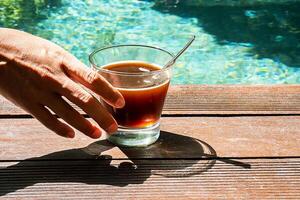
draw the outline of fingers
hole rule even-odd
[[[63,95],[64,96],[72,102],[78,106],[99,124],[100,127],[104,129],[107,133],[112,133],[116,131],[117,129],[117,124],[113,117],[111,115],[101,104],[98,100],[89,93],[82,88],[77,84],[70,79],[66,79],[64,84],[62,88],[59,88],[59,94]]]
[[[64,123],[58,120],[55,116],[51,114],[49,110],[48,110],[43,106],[38,104],[34,106],[31,106],[28,110],[32,115],[44,125],[48,128],[56,133],[61,136],[69,138],[73,138],[75,135],[74,131],[71,127]]]
[[[96,72],[98,71],[92,70],[93,69],[87,67],[76,58],[73,56],[68,54],[65,58],[64,63],[63,61],[64,70],[69,76],[72,79],[77,82],[78,82],[91,90],[102,97],[107,103],[115,107],[119,108],[124,106],[125,104],[124,98],[122,96],[118,91],[118,90],[112,87],[109,82],[106,81],[101,75]]]
[[[48,109],[49,108],[66,122],[70,125],[72,126],[83,133],[92,138],[98,138],[102,135],[101,134],[102,131],[86,119],[78,112],[73,108],[58,95],[52,94],[54,95],[45,95],[45,97],[42,104],[47,105]]]

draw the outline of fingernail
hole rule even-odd
[[[120,108],[124,106],[125,104],[125,102],[123,98],[120,98],[116,101],[115,106],[119,108]]]
[[[113,124],[109,126],[106,130],[106,131],[108,134],[112,134],[116,132],[118,128],[118,125],[117,124]]]
[[[91,137],[95,139],[99,138],[101,136],[101,132],[97,127],[90,136]]]
[[[67,137],[70,138],[74,138],[75,137],[75,133],[72,131],[71,131],[67,133]]]

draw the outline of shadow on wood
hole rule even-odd
[[[190,137],[162,131],[160,139],[154,144],[148,147],[142,148],[125,148],[121,147],[120,150],[129,158],[115,159],[108,155],[104,152],[116,146],[106,141],[97,141],[82,149],[73,149],[61,151],[35,158],[28,159],[7,167],[0,169],[0,196],[39,183],[67,183],[78,182],[95,185],[110,185],[122,187],[131,184],[142,184],[150,175],[169,177],[184,177],[202,173],[213,167],[216,161],[216,153],[212,147],[204,142]],[[198,167],[193,167],[196,163]]]
[[[138,166],[151,166],[151,170],[152,174],[161,175],[167,177],[183,177],[190,176],[201,173],[208,170],[214,165],[216,160],[212,159],[206,159],[212,157],[216,157],[217,155],[214,149],[208,144],[203,141],[190,137],[164,131],[162,131],[159,140],[155,143],[145,148],[120,148],[128,157],[130,159]],[[196,164],[202,167],[192,167]],[[153,163],[153,157],[156,160]]]

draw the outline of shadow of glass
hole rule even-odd
[[[151,174],[161,175],[167,177],[179,177],[190,176],[204,172],[211,168],[217,160],[208,158],[216,158],[216,151],[208,144],[204,142],[191,137],[181,135],[164,131],[161,131],[160,136],[157,142],[147,147],[130,147],[132,148],[124,147],[118,147],[128,158],[132,162],[126,162],[127,167],[149,172]],[[85,151],[93,155],[101,155],[102,149],[112,144],[105,141],[98,141],[88,146]]]
[[[155,1],[153,8],[159,11],[174,14],[183,17],[193,17],[198,19],[199,25],[201,27],[208,33],[215,36],[217,41],[220,44],[239,43],[253,48],[249,53],[259,58],[269,58],[283,63],[291,67],[300,67],[300,46],[298,45],[300,41],[300,2],[296,2],[281,4],[275,3],[273,4],[269,2],[255,6],[192,6],[188,5],[188,1],[178,0],[180,1],[169,1]]]
[[[183,177],[190,176],[204,172],[211,168],[214,164],[215,160],[206,159],[209,157],[216,157],[216,153],[214,149],[208,144],[204,142],[191,137],[163,131],[161,133],[159,140],[155,143],[145,148],[124,148],[120,147],[121,151],[128,156],[129,159],[132,160],[135,165],[151,170],[151,174],[161,175],[167,177]]]

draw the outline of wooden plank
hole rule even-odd
[[[0,156],[1,160],[21,160],[35,157],[40,160],[51,159],[77,159],[94,158],[100,155],[108,155],[114,158],[182,158],[230,157],[273,157],[300,156],[300,131],[299,126],[300,116],[270,116],[248,117],[245,116],[241,117],[164,117],[162,120],[162,134],[158,142],[151,146],[146,148],[118,148],[105,141],[101,141],[93,140],[78,132],[73,140],[60,137],[49,131],[34,119],[0,119]]]
[[[300,199],[300,159],[241,159],[235,161],[248,163],[250,167],[246,168],[226,162],[211,160],[183,160],[179,163],[174,161],[170,161],[153,160],[150,162],[146,160],[140,160],[136,163],[132,164],[125,160],[114,163],[110,160],[78,161],[22,161],[18,163],[4,162],[0,162],[0,199],[7,199],[116,199],[273,199]]]
[[[164,109],[164,114],[300,114],[300,85],[179,85],[175,86],[171,86]],[[10,103],[2,97],[0,97],[0,111],[1,115],[26,115],[27,113]]]
[[[176,114],[300,114],[300,85],[183,85],[181,86],[173,87],[168,98],[165,109],[165,113]]]

